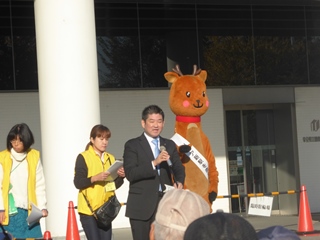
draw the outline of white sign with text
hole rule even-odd
[[[248,214],[254,215],[265,216],[271,216],[271,213],[273,201],[273,197],[271,196],[262,196],[260,197],[251,197],[250,200],[249,205],[249,209]]]

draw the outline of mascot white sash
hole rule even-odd
[[[185,153],[196,165],[202,172],[208,180],[208,162],[202,154],[193,146],[191,146],[191,150],[189,152]],[[172,140],[176,143],[177,146],[185,145],[189,145],[190,143],[178,133],[175,133],[171,139]]]

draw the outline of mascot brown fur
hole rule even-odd
[[[211,207],[212,202],[216,199],[218,188],[218,173],[215,162],[215,158],[211,148],[209,140],[202,130],[201,123],[201,117],[208,110],[209,102],[206,92],[206,86],[205,82],[207,77],[207,71],[199,69],[194,64],[194,70],[192,75],[183,75],[179,68],[178,64],[173,70],[173,72],[168,72],[164,74],[165,78],[171,84],[169,99],[169,104],[172,111],[176,116],[175,129],[175,135],[178,134],[188,141],[187,148],[180,146],[176,142],[180,155],[181,159],[186,171],[185,188],[197,193],[205,199]],[[193,149],[197,150],[207,162],[207,166],[202,164],[203,160],[197,154]],[[192,154],[194,160],[191,160]],[[207,177],[204,173],[204,170],[207,174]],[[203,165],[204,169],[200,170]]]

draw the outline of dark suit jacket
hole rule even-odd
[[[130,140],[125,143],[124,156],[123,155],[124,163],[124,168],[126,177],[130,183],[129,192],[126,207],[126,216],[130,218],[141,220],[148,220],[152,215],[156,209],[158,204],[158,196],[160,180],[157,171],[153,167],[151,161],[154,160],[154,156],[147,139],[143,133],[141,136]],[[171,140],[160,137],[160,146],[165,146],[167,152],[169,153],[175,180],[184,184],[185,174],[185,170],[182,164],[174,142]],[[160,176],[162,184],[173,185],[171,174],[167,162],[162,162],[160,165]]]

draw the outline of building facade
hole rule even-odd
[[[219,195],[228,195],[242,193],[265,193],[298,190],[301,185],[306,185],[312,212],[319,212],[320,188],[316,181],[320,167],[317,151],[319,147],[320,91],[320,4],[316,1],[249,1],[234,2],[186,1],[182,4],[177,1],[108,1],[96,0],[94,4],[99,81],[101,122],[112,129],[110,151],[120,158],[125,140],[142,133],[139,124],[140,112],[145,105],[152,103],[160,105],[166,112],[166,128],[163,135],[172,136],[174,129],[174,117],[168,106],[169,87],[163,75],[178,63],[184,74],[191,73],[194,64],[208,71],[207,87],[211,105],[209,110],[202,118],[204,130],[210,139],[220,175]],[[1,1],[0,51],[0,111],[8,113],[1,116],[0,136],[4,139],[12,123],[18,119],[29,123],[36,136],[36,147],[42,149],[40,121],[36,30],[33,1],[10,1]],[[299,194],[283,194],[273,198],[272,214],[298,214]],[[224,198],[215,200],[213,208],[233,212],[248,211],[249,198]],[[127,184],[118,191],[120,199],[126,202]],[[127,218],[121,217],[116,219],[115,226],[128,226]],[[2,148],[6,147],[3,140]]]

